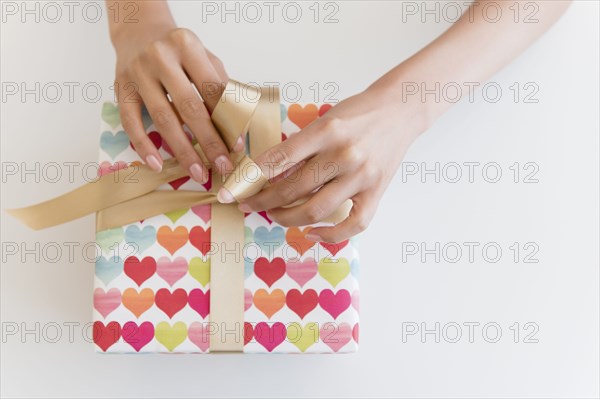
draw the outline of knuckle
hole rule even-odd
[[[333,116],[326,116],[321,117],[320,123],[323,129],[329,136],[333,136],[335,138],[339,137],[343,135],[344,129],[343,124],[344,126],[343,120],[337,117]]]
[[[165,108],[160,108],[155,110],[151,113],[153,122],[159,129],[163,127],[163,129],[168,127],[172,124],[173,120],[173,115],[171,111]]]
[[[362,214],[358,214],[360,215],[357,215],[354,223],[354,228],[355,234],[357,234],[361,232],[366,230],[368,228],[370,221],[367,215]]]
[[[220,152],[223,149],[222,144],[217,140],[211,138],[203,141],[201,146],[204,151],[208,153],[212,153],[212,154]]]
[[[325,211],[322,206],[316,203],[315,203],[308,205],[305,211],[306,218],[309,222],[309,224],[317,223],[321,221],[326,215],[325,216]]]
[[[190,166],[195,163],[198,163],[198,159],[197,155],[193,149],[191,148],[187,148],[177,151],[175,154],[178,161],[182,163],[186,169]]]
[[[204,108],[203,104],[198,97],[188,97],[183,99],[180,103],[180,107],[179,108],[184,118],[195,119],[202,118],[205,113],[207,117],[208,116]]]
[[[190,30],[186,28],[178,28],[173,30],[169,34],[169,38],[175,43],[179,45],[184,45],[182,46],[188,45],[194,41],[199,41],[196,35]]]
[[[271,165],[276,166],[282,166],[287,164],[291,162],[293,150],[289,145],[281,145],[277,147],[270,149],[266,154],[266,162]]]
[[[279,198],[287,203],[289,203],[293,201],[297,198],[297,194],[298,194],[297,190],[293,184],[282,184],[278,191],[277,191]]]
[[[377,183],[381,180],[382,176],[382,172],[377,168],[370,164],[363,165],[362,170],[362,172],[364,181],[368,182],[369,183]]]
[[[341,160],[346,164],[353,165],[357,165],[359,166],[363,164],[365,160],[365,155],[364,150],[356,146],[352,145],[344,148],[341,153]]]
[[[149,57],[155,61],[158,60],[163,59],[166,55],[167,49],[165,45],[161,42],[159,41],[155,41],[148,45],[145,50],[145,55]]]

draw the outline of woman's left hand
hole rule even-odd
[[[349,198],[354,202],[349,217],[335,226],[312,228],[305,237],[311,240],[323,242],[340,242],[365,230],[373,217],[380,199],[412,142],[425,128],[426,124],[419,104],[398,104],[397,93],[390,93],[381,89],[371,88],[341,102],[329,110],[326,114],[280,144],[266,151],[254,160],[273,183],[257,194],[239,203],[239,210],[246,212],[267,210],[269,218],[284,226],[301,226],[313,224],[323,220],[334,212]],[[223,202],[232,202],[234,198],[225,190],[218,193]],[[310,195],[308,201],[296,206],[286,207],[300,199]]]

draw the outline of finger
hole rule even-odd
[[[377,208],[377,196],[373,193],[368,193],[363,192],[352,198],[353,205],[349,215],[344,221],[334,226],[315,227],[308,232],[304,237],[313,241],[335,243],[341,242],[358,234],[367,228],[374,215]]]
[[[287,177],[281,179],[267,187],[255,195],[243,201],[239,206],[240,210],[246,212],[267,210],[292,204],[296,201],[304,197],[331,180],[336,176],[338,171],[334,164],[330,162],[326,162],[318,155],[309,160],[304,166],[294,172],[290,172],[293,168],[289,169],[277,177],[290,173]]]
[[[188,171],[193,179],[201,183],[205,183],[208,179],[208,172],[184,132],[180,122],[165,94],[159,82],[147,80],[142,84],[140,84],[140,93],[148,109],[150,115],[160,134],[164,138],[183,168]]]
[[[176,72],[170,71],[163,71],[162,76],[163,83],[172,99],[175,106],[183,120],[192,131],[204,153],[211,164],[215,165],[220,174],[225,174],[233,169],[233,165],[230,159],[228,149],[211,121],[210,116],[202,100],[198,95],[183,70],[177,70]]]
[[[209,110],[212,112],[223,92],[228,78],[219,74],[208,57],[207,51],[198,39],[186,47],[182,55],[182,64],[186,72],[192,80]]]
[[[318,133],[318,129],[308,127],[308,128],[296,134],[279,144],[269,149],[258,156],[254,160],[265,176],[270,180],[308,158],[314,156],[323,144],[322,139],[317,141]],[[219,190],[217,198],[220,203],[230,203],[235,200],[232,194],[224,187]]]
[[[296,206],[271,209],[268,213],[269,217],[276,222],[284,226],[303,226],[317,223],[322,221],[335,212],[342,204],[346,200],[356,194],[357,190],[356,183],[353,182],[350,177],[345,176],[339,179],[334,179],[326,184],[313,195],[304,203]]]
[[[119,111],[122,125],[136,151],[148,166],[154,171],[159,172],[162,170],[162,159],[158,151],[146,134],[142,119],[142,112],[141,108],[142,100],[137,91],[133,91],[126,82],[124,86],[118,85],[117,99],[119,106]]]

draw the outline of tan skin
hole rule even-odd
[[[447,31],[422,50],[390,71],[362,92],[339,103],[324,115],[279,145],[265,152],[255,159],[263,171],[274,182],[269,187],[238,205],[245,212],[266,210],[272,219],[283,226],[302,226],[319,222],[335,211],[345,200],[352,199],[353,206],[348,218],[335,226],[315,227],[305,237],[315,241],[340,242],[365,230],[374,215],[379,202],[412,142],[453,104],[445,102],[422,102],[419,96],[411,96],[407,102],[402,99],[402,82],[415,82],[432,87],[438,82],[483,82],[516,57],[550,27],[565,12],[569,1],[538,1],[537,23],[525,24],[508,17],[494,23],[484,20],[481,10],[489,0],[479,0]],[[139,1],[139,18],[141,22],[132,26],[111,22],[111,37],[117,53],[116,81],[136,83],[135,101],[121,103],[121,116],[124,128],[141,156],[153,169],[160,170],[162,163],[160,156],[145,134],[141,119],[141,102],[146,105],[155,123],[177,158],[196,181],[204,182],[208,176],[207,171],[184,134],[175,109],[192,131],[209,160],[220,170],[227,171],[232,167],[227,150],[210,122],[209,113],[221,93],[217,90],[199,90],[205,103],[193,91],[190,80],[200,89],[207,82],[225,83],[228,77],[220,60],[204,47],[192,31],[176,28],[165,1]],[[220,202],[233,202],[233,197],[223,190],[218,193]],[[512,2],[495,2],[503,8],[503,15],[509,15]],[[288,206],[311,193],[310,199],[301,205]],[[165,92],[173,96],[173,104],[169,104]],[[241,139],[235,149],[242,150]]]

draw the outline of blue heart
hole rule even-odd
[[[113,257],[108,260],[105,257],[101,256],[96,260],[95,272],[96,276],[106,284],[108,284],[123,272],[124,264],[123,260],[119,257]]]
[[[100,146],[106,153],[110,155],[112,159],[122,152],[128,147],[130,142],[128,137],[124,131],[120,130],[114,135],[109,131],[104,131],[101,135],[100,142]]]
[[[246,280],[250,275],[252,275],[254,272],[254,261],[245,257],[244,260],[244,272]]]
[[[156,231],[155,227],[151,226],[146,226],[142,229],[135,225],[131,225],[126,228],[125,234],[125,241],[129,244],[137,247],[137,252],[141,253],[148,248],[153,245],[156,241]]]
[[[359,277],[359,261],[356,257],[355,259],[353,259],[350,265],[350,271],[353,276],[357,278]]]
[[[271,251],[276,249],[283,245],[285,237],[285,233],[283,228],[278,226],[274,227],[270,230],[262,226],[257,228],[254,232],[254,240],[261,249],[268,254],[269,257],[272,256]]]
[[[281,122],[285,121],[287,118],[287,108],[284,104],[280,104],[280,112]]]

